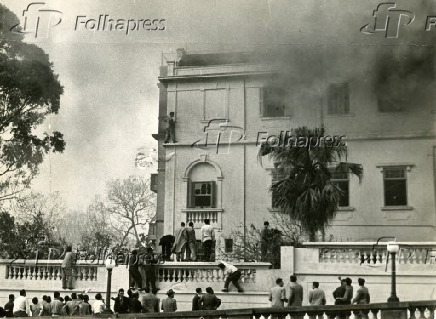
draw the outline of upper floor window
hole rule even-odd
[[[350,112],[349,83],[335,83],[329,85],[328,92],[328,115],[338,115],[349,114]]]
[[[281,88],[271,87],[266,87],[261,91],[262,99],[262,117],[284,117],[289,115],[286,104],[287,104],[286,97],[286,93],[285,89]]]
[[[384,202],[385,206],[407,206],[407,184],[406,167],[383,167],[384,191]]]
[[[331,182],[339,188],[342,192],[342,193],[339,200],[338,206],[341,207],[348,207],[350,203],[349,202],[349,173],[345,172],[331,172]]]
[[[211,208],[215,207],[216,198],[215,191],[215,181],[206,181],[204,182],[191,182],[191,189],[188,200],[188,208]]]

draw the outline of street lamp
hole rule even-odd
[[[388,242],[387,245],[387,250],[390,255],[391,259],[391,294],[389,298],[388,297],[387,302],[399,302],[399,299],[396,294],[396,255],[399,251],[399,245],[395,242]]]
[[[105,266],[107,271],[107,280],[106,299],[106,309],[102,312],[106,314],[111,314],[113,313],[111,309],[110,310],[111,290],[111,285],[112,271],[115,266],[115,263],[113,259],[112,258],[108,258],[105,262]]]

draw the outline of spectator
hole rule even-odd
[[[268,250],[268,241],[270,236],[269,235],[270,230],[269,229],[269,222],[267,221],[264,222],[264,227],[261,232],[261,261],[269,261]]]
[[[150,292],[150,288],[146,286],[144,295],[142,298],[142,304],[143,312],[148,313],[154,313],[159,312],[159,300],[156,295]],[[154,290],[152,290],[156,292],[158,291]]]
[[[142,311],[142,306],[140,301],[139,300],[139,294],[138,292],[134,292],[132,295],[132,298],[130,299],[130,303],[129,307],[130,313],[141,313]]]
[[[6,313],[3,307],[0,307],[0,318],[5,317],[6,317]]]
[[[341,284],[338,288],[337,287],[333,293],[333,297],[335,298],[335,305],[342,305],[346,304],[343,299],[346,289],[346,283],[345,279],[341,279],[341,277],[339,277],[339,279]]]
[[[162,237],[159,242],[159,245],[162,246],[162,255],[165,261],[171,261],[171,248],[173,245],[175,241],[175,237],[171,235],[166,235]]]
[[[131,252],[129,260],[129,273],[130,275],[133,279],[136,284],[137,287],[140,291],[142,288],[142,278],[141,274],[139,270],[139,260],[138,253],[137,249],[133,249]]]
[[[221,301],[220,299],[216,297],[212,288],[207,286],[206,290],[206,294],[205,294],[200,298],[199,303],[199,307],[203,310],[217,310],[217,308],[221,305]]]
[[[146,251],[146,256],[144,268],[146,280],[146,288],[150,288],[153,290],[157,289],[156,286],[156,280],[155,269],[154,265],[158,262],[154,257],[154,255],[153,248],[147,246]]]
[[[185,227],[185,223],[181,221],[181,226],[177,231],[175,235],[175,245],[172,252],[176,254],[176,260],[179,261],[184,261],[184,257],[187,241],[187,231]]]
[[[21,291],[20,289],[20,296],[14,300],[14,302],[13,313],[14,317],[22,317],[31,316],[31,315],[28,302],[26,298],[26,292],[23,288]]]
[[[72,246],[68,245],[65,250],[64,254],[60,257],[62,258],[63,256],[63,261],[61,266],[62,274],[62,288],[65,289],[73,289],[73,275],[72,273],[73,269],[73,265],[75,262],[75,255],[72,251]]]
[[[173,143],[177,143],[176,139],[175,138],[175,117],[174,119],[175,114],[174,112],[170,112],[168,117],[165,119],[163,120],[166,121],[168,124],[168,126],[166,130],[166,135],[164,143],[169,143],[170,140],[170,138]]]
[[[5,316],[8,317],[13,317],[14,300],[15,298],[13,294],[11,294],[10,293],[8,302],[5,304],[4,308],[5,312]]]
[[[204,224],[201,229],[201,240],[203,244],[203,252],[204,256],[203,257],[204,261],[210,261],[210,255],[211,257],[213,243],[215,239],[215,235],[213,227],[210,224],[210,220],[208,219],[204,219]]]
[[[92,306],[92,310],[93,314],[98,314],[102,313],[105,309],[105,305],[103,301],[102,300],[102,295],[99,293],[98,292],[95,296],[95,301]]]
[[[32,299],[32,303],[30,306],[31,317],[32,316],[41,316],[43,311],[43,308],[41,304],[39,304],[38,299],[39,298],[35,297],[33,298]]]
[[[343,280],[344,284],[345,292],[342,297],[336,297],[336,300],[339,300],[340,303],[338,304],[346,305],[350,305],[353,297],[353,289],[352,284],[351,286],[352,280],[348,277]],[[341,279],[341,283],[342,285],[342,281]]]
[[[124,314],[129,312],[129,307],[130,301],[128,297],[124,296],[124,289],[122,288],[120,288],[118,292],[118,294],[116,298],[114,298],[114,311],[115,313]]]
[[[177,309],[177,304],[175,299],[174,298],[175,293],[171,288],[167,293],[168,297],[166,299],[162,300],[162,304],[161,309],[163,312],[175,312]]]
[[[196,261],[197,257],[196,256],[196,236],[193,222],[189,222],[189,226],[186,230],[187,234],[187,244],[186,248],[187,252],[187,260],[190,261]]]
[[[319,282],[313,282],[312,287],[314,288],[309,292],[309,296],[308,297],[310,305],[324,305],[326,304],[326,300],[325,293],[322,289],[319,288]]]
[[[68,315],[72,316],[76,316],[78,315],[80,311],[79,307],[80,305],[79,301],[77,298],[77,293],[73,292],[75,293],[72,293],[71,298],[72,299],[67,302],[66,303],[66,311]]]
[[[235,287],[238,291],[241,294],[244,290],[240,287],[238,282],[242,274],[241,273],[235,266],[230,264],[223,261],[217,261],[219,262],[218,266],[224,273],[227,277],[224,285],[224,289],[221,290],[224,292],[229,292],[228,288],[231,281]]]
[[[362,278],[358,278],[359,288],[357,289],[355,298],[352,301],[353,304],[369,304],[370,302],[370,296],[368,288],[364,286],[365,282],[366,281]]]
[[[196,294],[193,299],[192,302],[192,311],[195,311],[203,309],[200,306],[199,301],[201,297],[202,293],[202,289],[200,288],[196,288]]]
[[[92,314],[91,305],[89,303],[89,296],[87,295],[83,295],[83,301],[81,305],[80,315],[90,315]]]
[[[60,316],[62,313],[63,302],[60,299],[60,293],[58,292],[54,292],[54,299],[52,303],[50,304],[52,316]]]
[[[272,307],[284,307],[284,303],[287,301],[286,296],[286,291],[284,287],[284,283],[282,278],[278,278],[276,281],[276,286],[270,289],[269,298]]]
[[[45,295],[44,295],[42,299],[42,303],[41,303],[43,310],[41,316],[50,316],[52,315],[51,310],[51,304],[49,302],[49,296]]]
[[[287,292],[288,292],[287,296],[288,302],[288,306],[291,307],[302,306],[303,296],[303,287],[299,284],[297,282],[297,276],[291,274],[290,279],[290,283],[288,286]]]

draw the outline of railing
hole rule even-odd
[[[225,318],[230,319],[273,319],[278,318],[282,319],[311,318],[324,318],[328,319],[341,318],[363,318],[380,319],[383,312],[383,318],[396,319],[402,318],[417,319],[434,319],[434,313],[436,305],[436,301],[431,300],[429,301],[403,302],[397,303],[384,303],[365,305],[333,306],[310,306],[287,308],[266,308],[244,309],[234,309],[211,311],[188,311],[169,313],[135,314],[126,315],[127,318],[177,318],[192,319],[196,318],[213,319]]]
[[[33,261],[28,263],[20,263],[12,262],[6,265],[5,278],[7,280],[61,280],[62,275],[60,261],[55,261],[36,263]],[[73,278],[77,281],[97,281],[97,265],[81,264],[73,266]]]
[[[220,214],[222,213],[222,209],[216,209],[210,208],[212,209],[185,209],[182,211],[186,213],[186,221],[187,223],[192,222],[197,226],[203,223],[204,219],[209,219],[212,225],[213,224],[219,224],[220,222]]]
[[[181,262],[176,263],[166,263],[162,265],[158,265],[156,271],[157,278],[159,282],[177,283],[186,282],[209,282],[220,283],[225,282],[226,276],[222,270],[218,268],[215,263],[203,263]],[[241,271],[242,275],[241,280],[246,283],[255,283],[256,279],[256,270],[263,269],[268,269],[270,265],[269,263],[245,263],[240,265],[236,264],[234,265]]]
[[[386,242],[376,244],[375,242],[348,242],[339,242],[335,243],[304,243],[305,248],[319,248],[319,262],[324,263],[339,263],[362,264],[382,264],[386,263],[387,255]],[[396,257],[399,264],[428,264],[433,263],[436,255],[436,243],[414,242],[397,242],[400,246],[400,250]]]

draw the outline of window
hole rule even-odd
[[[384,196],[385,206],[407,206],[407,183],[406,172],[404,167],[383,167],[384,189]]]
[[[288,177],[288,175],[285,171],[277,169],[273,169],[272,174],[272,184],[276,184],[275,183],[284,179]],[[279,208],[276,202],[277,202],[277,196],[273,191],[272,194],[272,208]]]
[[[188,206],[192,208],[213,208],[215,205],[215,184],[212,180],[207,182],[192,182],[191,187],[190,202]]]
[[[227,239],[225,239],[225,253],[232,253],[233,251],[233,239],[229,238]]]
[[[336,115],[349,114],[350,109],[349,100],[349,87],[348,83],[339,83],[335,84],[330,84],[328,90],[328,115]]]
[[[348,207],[349,205],[349,174],[346,172],[331,172],[331,182],[339,188],[342,192],[341,196],[340,197],[338,206],[341,207]]]
[[[282,88],[263,88],[262,92],[263,112],[263,117],[283,117],[287,116],[286,107],[286,91]]]

